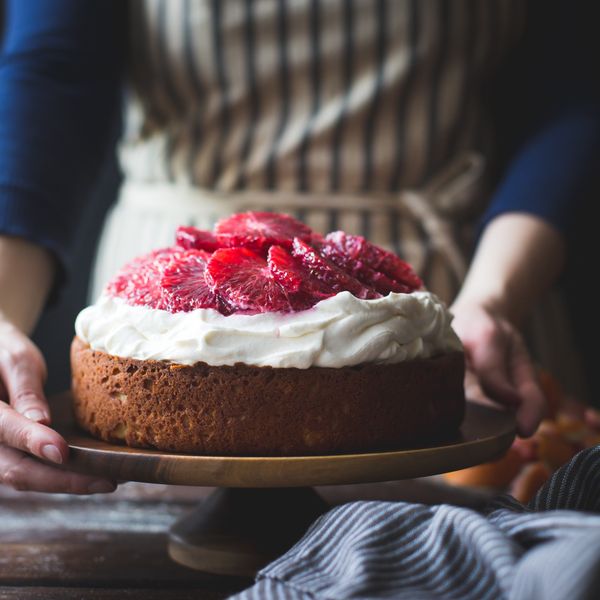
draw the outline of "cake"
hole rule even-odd
[[[79,425],[102,440],[169,451],[215,455],[306,455],[391,449],[425,444],[432,439],[455,434],[464,414],[464,356],[461,344],[451,327],[451,317],[443,303],[425,288],[410,266],[395,255],[357,236],[338,231],[323,237],[288,215],[248,212],[219,221],[212,232],[180,226],[174,245],[132,260],[113,278],[98,301],[79,313],[71,352],[74,410]]]

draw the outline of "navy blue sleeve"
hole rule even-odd
[[[584,202],[585,196],[597,178],[600,161],[600,108],[596,38],[591,26],[598,21],[583,8],[589,4],[560,1],[532,3],[530,22],[522,48],[509,68],[513,72],[501,80],[503,90],[498,97],[504,104],[504,129],[514,133],[508,144],[512,156],[483,220],[483,226],[500,214],[513,211],[529,213],[540,217],[568,236],[572,231],[576,216]]]
[[[124,60],[125,2],[117,0],[12,0],[6,3],[4,39],[0,59],[0,234],[21,236],[52,251],[63,267],[68,265],[69,248],[85,197],[106,155],[117,120],[120,104],[120,90]]]

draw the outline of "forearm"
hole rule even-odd
[[[52,284],[55,269],[54,260],[46,250],[21,238],[0,235],[0,318],[8,321],[27,334],[31,333],[40,314]]]
[[[565,260],[565,245],[562,235],[553,227],[540,218],[524,213],[505,213],[490,221],[482,235],[465,281],[453,306],[475,304],[482,305],[515,324],[519,325],[547,289],[555,282],[561,271]]]

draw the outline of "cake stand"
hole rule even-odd
[[[172,559],[189,567],[213,573],[249,576],[293,545],[315,519],[329,508],[311,486],[389,481],[427,476],[460,469],[498,458],[506,451],[514,439],[515,425],[512,414],[468,402],[464,420],[457,437],[424,447],[392,451],[320,456],[260,457],[200,456],[131,448],[97,440],[77,427],[72,417],[70,393],[64,393],[51,399],[56,428],[65,438],[70,448],[68,468],[117,480],[198,486],[220,487],[194,511],[173,524],[169,537],[169,553]]]

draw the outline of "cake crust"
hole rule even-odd
[[[260,367],[241,364],[217,367],[202,363],[186,366],[165,362],[117,357],[92,349],[76,336],[71,347],[72,382],[75,416],[80,426],[101,439],[131,446],[209,455],[269,456],[288,455],[308,455],[380,450],[422,445],[428,441],[455,433],[464,416],[464,355],[459,351],[427,359],[419,359],[388,365],[367,364],[354,367],[305,369]]]

